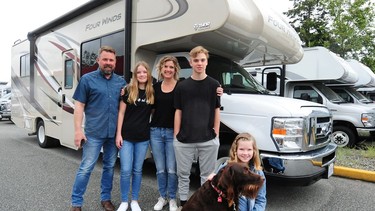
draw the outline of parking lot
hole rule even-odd
[[[0,142],[2,146],[0,150],[0,187],[0,210],[22,211],[27,210],[49,210],[64,211],[69,210],[70,202],[70,195],[75,173],[80,161],[81,152],[63,147],[44,149],[40,148],[34,136],[28,136],[26,131],[17,127],[10,121],[3,119],[0,123]],[[375,192],[375,183],[361,181],[335,177],[325,180],[321,180],[311,186],[303,187],[287,187],[276,185],[267,185],[267,210],[299,210],[373,210],[374,203],[372,199]],[[156,184],[155,169],[152,162],[147,161],[144,166],[144,171],[140,199],[140,204],[143,210],[150,211],[157,199],[158,195]],[[101,164],[99,161],[92,174],[85,198],[84,210],[91,211],[101,210],[99,196],[100,190]],[[120,203],[119,174],[119,165],[117,165],[115,171],[114,185],[112,198],[117,207]],[[192,185],[192,190],[197,189],[199,179],[193,176]]]

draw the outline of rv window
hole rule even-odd
[[[124,31],[115,33],[93,40],[86,42],[82,44],[81,53],[81,62],[82,60],[81,69],[81,76],[85,74],[93,71],[97,69],[98,65],[96,62],[97,55],[100,47],[106,45],[113,47],[116,51],[116,66],[115,73],[121,76],[125,75],[124,74],[124,51],[125,47],[124,40]]]
[[[347,102],[353,103],[354,101],[354,100],[345,90],[332,88],[333,91],[335,92],[342,98]]]
[[[179,77],[181,79],[185,79],[191,76],[192,72],[192,69],[188,60],[186,57],[176,57],[180,66],[181,70],[180,68]]]
[[[98,49],[100,48],[100,39],[98,39],[88,42],[82,44],[81,55],[81,76],[85,74],[93,71],[97,69],[98,67],[96,61]]]
[[[211,55],[209,59],[208,65],[206,70],[208,75],[218,80],[224,89],[224,91],[230,93],[248,93],[257,94],[262,93],[266,94],[270,93],[243,68],[241,66],[234,62],[225,58],[213,55]]]
[[[322,97],[310,86],[296,86],[294,87],[293,98],[298,99],[315,102],[318,103],[322,104],[323,102]]]
[[[71,89],[73,86],[73,82],[74,66],[73,60],[70,59],[65,61],[65,68],[64,66],[65,71],[64,78],[65,76],[64,85],[65,89]]]
[[[30,54],[27,54],[20,57],[20,76],[23,77],[30,76]]]

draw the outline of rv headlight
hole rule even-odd
[[[274,118],[273,120],[272,133],[273,140],[274,140],[281,152],[282,151],[298,151],[302,149],[304,134],[305,122],[303,118]]]
[[[375,114],[373,113],[363,113],[361,116],[361,120],[364,126],[367,127],[374,127],[375,125]]]

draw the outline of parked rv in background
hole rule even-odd
[[[367,66],[355,60],[348,60],[349,64],[357,71],[357,70],[362,72],[359,76],[362,83],[361,84],[360,82],[358,86],[356,86],[358,92],[359,92],[365,96],[365,97],[374,102],[375,100],[375,73]]]
[[[367,98],[375,102],[375,87],[360,87],[362,88],[358,88],[357,91],[364,95]]]
[[[73,93],[81,76],[98,68],[95,61],[99,47],[103,45],[115,46],[117,53],[116,72],[128,81],[131,75],[130,71],[137,61],[144,60],[153,66],[153,74],[156,78],[156,64],[161,56],[167,54],[177,56],[181,67],[181,77],[189,77],[191,70],[188,53],[194,46],[201,45],[211,51],[207,73],[221,83],[225,92],[221,99],[220,156],[227,156],[232,141],[239,132],[250,132],[257,141],[267,177],[283,180],[284,184],[299,185],[307,185],[331,176],[336,157],[335,152],[337,146],[331,142],[332,126],[332,115],[324,105],[304,101],[273,96],[250,76],[237,62],[243,60],[252,65],[297,63],[303,55],[300,39],[284,17],[267,8],[261,0],[219,0],[211,1],[205,0],[167,1],[151,1],[99,0],[92,1],[49,23],[29,33],[28,40],[15,44],[12,49],[12,88],[14,92],[12,114],[15,124],[37,135],[38,142],[41,147],[47,147],[56,140],[66,147],[75,148],[74,143],[73,116],[74,106]],[[275,172],[270,164],[269,159],[278,159],[285,168],[284,172]]]
[[[358,80],[358,75],[347,62],[325,48],[321,47],[314,47],[310,48],[304,48],[304,57],[299,63],[285,65],[285,70],[280,66],[274,66],[251,68],[246,69],[266,86],[269,90],[274,91],[278,94],[286,97],[306,100],[319,103],[325,105],[331,110],[333,117],[333,141],[340,146],[353,146],[358,142],[366,138],[374,137],[375,133],[375,110],[373,107],[361,104],[348,103],[330,88],[329,85],[354,85]],[[283,70],[285,78],[282,76]]]
[[[361,63],[356,60],[346,60],[348,63],[357,74],[359,78],[354,84],[327,84],[330,88],[343,98],[346,101],[352,103],[366,105],[372,108],[375,108],[375,105],[373,101],[365,96],[356,89],[360,88],[371,87],[375,87],[375,74],[368,67]]]
[[[4,96],[6,94],[10,93],[11,91],[11,86],[9,82],[5,82],[1,81],[0,84],[0,98]]]

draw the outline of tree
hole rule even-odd
[[[290,23],[295,29],[299,35],[305,47],[323,46],[338,54],[345,59],[355,59],[365,64],[375,71],[375,19],[374,2],[366,0],[293,0],[293,9],[289,10],[286,14],[290,19]]]

